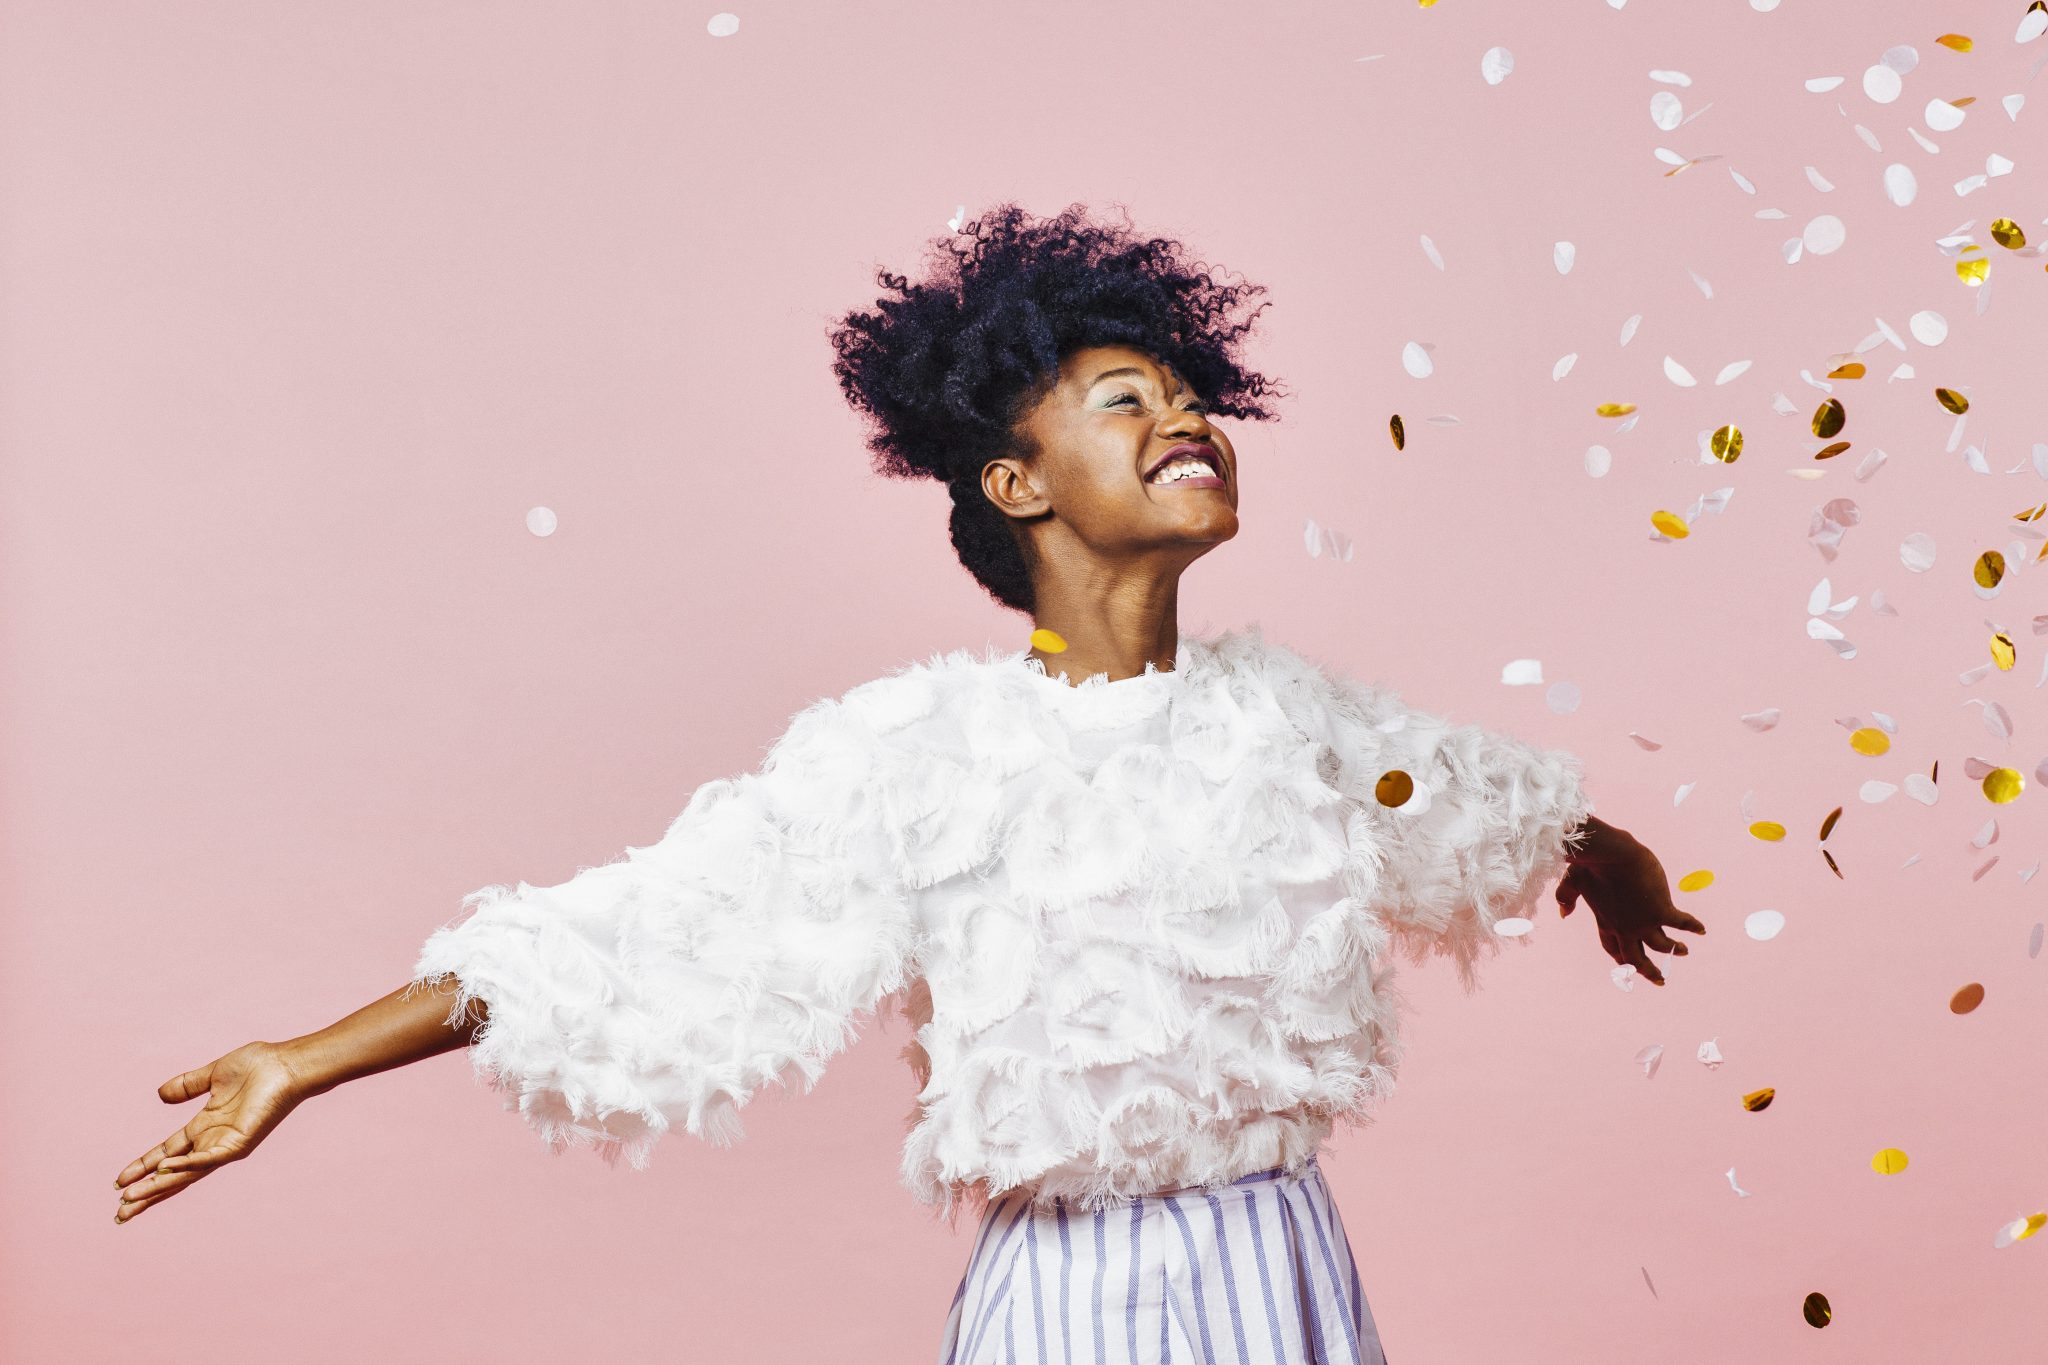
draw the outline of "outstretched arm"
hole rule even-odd
[[[1703,935],[1707,929],[1697,918],[1673,906],[1667,876],[1655,854],[1624,830],[1591,815],[1568,836],[1568,869],[1556,888],[1561,917],[1568,916],[1582,895],[1597,921],[1602,947],[1619,963],[1632,966],[1658,986],[1665,984],[1662,973],[1646,954],[1646,947],[1676,955],[1687,955],[1688,946],[1669,937],[1667,925]]]

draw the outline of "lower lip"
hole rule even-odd
[[[1222,479],[1213,475],[1199,475],[1180,478],[1163,484],[1156,483],[1151,486],[1171,488],[1225,488],[1226,484]]]

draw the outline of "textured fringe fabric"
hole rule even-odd
[[[1566,862],[1566,833],[1591,813],[1577,758],[1411,710],[1387,689],[1335,678],[1252,628],[1181,640],[1174,669],[1117,681],[1050,678],[1027,653],[935,656],[800,711],[758,772],[704,784],[658,842],[550,888],[489,886],[464,898],[469,917],[436,931],[418,955],[415,982],[458,976],[450,1023],[476,998],[490,1015],[469,1051],[476,1069],[552,1148],[585,1143],[639,1167],[670,1125],[722,1146],[743,1137],[737,1110],[765,1084],[799,1076],[807,1092],[863,1021],[893,997],[916,1032],[903,1054],[920,1088],[900,1166],[904,1187],[943,1217],[1025,1189],[1043,1212],[1059,1201],[1096,1211],[1166,1187],[1213,1185],[1277,1166],[1299,1170],[1339,1120],[1362,1121],[1391,1090],[1401,1051],[1392,959],[1449,956],[1469,992],[1500,917],[1531,912]],[[1413,777],[1416,795],[1398,810],[1374,799],[1379,775],[1395,767]]]
[[[1247,1175],[1212,1193],[1147,1196],[1116,1210],[1070,1213],[1063,1205],[1046,1214],[1018,1195],[990,1206],[983,1215],[969,1263],[953,1299],[937,1358],[938,1365],[1007,1365],[1015,1361],[1051,1365],[1388,1365],[1333,1197],[1314,1158],[1298,1173],[1278,1169]]]

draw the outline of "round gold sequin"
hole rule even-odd
[[[1712,884],[1715,875],[1709,870],[1700,869],[1688,873],[1681,877],[1677,884],[1679,891],[1686,892],[1700,890]]]
[[[1636,404],[1623,402],[1619,403],[1611,402],[1599,404],[1596,409],[1597,414],[1604,417],[1624,416],[1636,411]]]
[[[1985,996],[1985,989],[1982,984],[1973,982],[1956,991],[1951,999],[1949,1007],[1953,1013],[1960,1015],[1972,1012],[1981,1004]]]
[[[1068,646],[1063,637],[1049,629],[1039,628],[1032,631],[1029,639],[1032,647],[1051,653],[1065,652]]]
[[[1970,406],[1968,398],[1953,390],[1943,387],[1937,387],[1934,394],[1943,407],[1949,411],[1959,415],[1967,412]]]
[[[1812,1327],[1823,1328],[1830,1324],[1832,1311],[1826,1296],[1818,1292],[1813,1292],[1806,1296],[1802,1310],[1805,1319]]]
[[[1843,404],[1837,399],[1829,396],[1816,410],[1811,422],[1811,428],[1814,435],[1822,439],[1830,439],[1839,433],[1845,424],[1846,416]]]
[[[1990,643],[1990,651],[1995,665],[2002,671],[2011,670],[2016,664],[2016,649],[2010,637],[2001,631],[1993,636]]]
[[[1980,555],[1973,565],[1973,578],[1979,587],[1988,589],[1997,587],[2005,574],[2005,560],[2001,551],[1989,550]]]
[[[1903,1172],[1909,1164],[1907,1154],[1900,1149],[1886,1148],[1878,1151],[1872,1158],[1871,1165],[1875,1172],[1882,1175],[1893,1175]]]
[[[1995,242],[2003,247],[2016,250],[2025,246],[2026,240],[2023,229],[2013,220],[2001,217],[1993,221],[1989,230]]]
[[[1725,463],[1733,463],[1739,458],[1743,445],[1743,435],[1739,428],[1731,424],[1716,428],[1710,439],[1710,450],[1715,457]]]
[[[2018,770],[2001,767],[1987,773],[1981,785],[1987,799],[1998,804],[2005,804],[2016,800],[2024,789],[2024,778]]]
[[[1756,821],[1749,826],[1749,832],[1758,839],[1768,841],[1778,841],[1784,839],[1786,832],[1785,828],[1781,823],[1770,821]]]
[[[1822,850],[1823,857],[1832,872],[1840,879],[1844,879],[1839,867],[1829,851],[1824,848]]]
[[[1973,49],[1973,41],[1968,36],[1950,33],[1942,35],[1935,40],[1938,44],[1959,52],[1967,53]]]
[[[1981,285],[1987,277],[1990,262],[1988,257],[1964,255],[1955,261],[1955,270],[1958,277],[1963,283],[1974,286]]]
[[[1853,732],[1850,737],[1851,746],[1856,752],[1869,756],[1880,756],[1889,751],[1891,738],[1882,730],[1874,727],[1862,727]]]
[[[1400,769],[1384,772],[1375,784],[1375,797],[1383,806],[1394,807],[1404,806],[1413,794],[1414,784],[1410,775]]]
[[[1651,518],[1653,525],[1662,533],[1675,539],[1681,539],[1689,536],[1689,529],[1684,521],[1675,514],[1661,509],[1653,512]]]
[[[1820,841],[1824,842],[1829,836],[1843,812],[1843,807],[1838,806],[1826,817],[1820,829],[1819,836]]]
[[[1832,458],[1846,451],[1851,448],[1851,443],[1846,441],[1840,441],[1832,443],[1815,453],[1814,459],[1821,460]]]
[[[1776,1090],[1772,1087],[1767,1087],[1742,1096],[1742,1104],[1749,1112],[1759,1112],[1768,1107],[1774,1098]]]
[[[1398,413],[1391,416],[1389,426],[1390,432],[1395,448],[1399,450],[1405,449],[1405,431],[1402,419]]]
[[[1850,361],[1828,372],[1826,377],[1830,379],[1855,379],[1864,377],[1866,373],[1866,367],[1862,362]]]

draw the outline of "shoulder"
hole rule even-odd
[[[1271,695],[1284,710],[1306,716],[1329,715],[1336,718],[1375,723],[1399,707],[1399,699],[1379,684],[1359,681],[1299,649],[1268,637],[1256,623],[1214,635],[1207,645],[1217,668]]]

